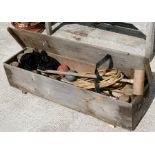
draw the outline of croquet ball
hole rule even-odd
[[[72,82],[76,80],[78,78],[75,76],[71,75],[67,75],[65,76],[68,81]],[[72,72],[74,73],[74,71],[70,71],[67,73]]]
[[[69,71],[69,67],[66,65],[60,65],[57,69],[57,71],[60,71],[65,72]]]

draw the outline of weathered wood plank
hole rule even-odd
[[[142,96],[136,98],[133,103],[129,103],[118,100],[93,92],[84,90],[74,86],[37,74],[7,64],[12,61],[16,56],[11,57],[4,65],[8,80],[10,85],[17,88],[47,99],[73,109],[95,117],[110,123],[116,126],[121,126],[130,129],[134,129],[144,114],[143,110],[147,110],[148,106],[149,105],[145,105],[144,100]],[[86,71],[89,68],[94,69],[95,64],[102,58],[107,54],[109,54],[112,56],[113,62],[114,67],[119,68],[128,75],[129,75],[131,69],[143,69],[147,67],[145,63],[145,59],[142,57],[134,55],[130,55],[129,53],[123,53],[114,49],[114,50],[109,49],[98,46],[93,46],[93,45],[67,39],[61,38],[54,36],[48,36],[37,33],[34,33],[27,31],[13,29],[9,29],[11,33],[19,43],[23,47],[29,47],[36,48],[47,51],[49,55],[54,57],[59,60],[64,61],[64,63],[68,63],[76,69],[76,66],[80,71],[83,65]],[[138,111],[137,106],[142,105]],[[149,71],[146,75],[150,76]],[[78,68],[77,63],[80,63]]]
[[[121,27],[115,25],[115,26],[105,25],[107,24],[103,22],[101,28],[106,28],[104,29],[106,30],[89,26],[87,26],[92,24],[89,24],[85,23],[85,25],[81,25],[77,23],[66,25],[62,27],[55,33],[53,35],[60,38],[66,38],[70,40],[74,40],[85,43],[91,44],[95,46],[100,46],[105,47],[119,51],[138,55],[149,58],[150,60],[153,58],[154,38],[154,32],[155,26],[154,22],[131,22],[134,26],[138,28],[138,30],[133,30],[129,28],[125,28]],[[141,33],[138,32],[142,31],[141,32]]]
[[[48,55],[54,58],[60,62],[62,63],[60,64],[64,64],[68,65],[71,70],[74,70],[80,73],[85,73],[89,72],[90,73],[94,73],[95,71],[95,67],[97,66],[93,65],[95,64],[89,63],[75,59],[73,59],[59,55],[51,53],[52,52],[48,52]]]
[[[115,67],[123,69],[123,68],[128,70],[130,65],[130,68],[135,68],[139,69],[144,67],[143,61],[143,57],[135,56],[131,55],[127,53],[123,53],[123,54],[118,51],[114,51],[107,49],[102,48],[93,46],[91,45],[81,43],[68,40],[60,38],[53,37],[52,41],[54,46],[57,50],[57,54],[58,54],[69,57],[74,58],[81,60],[85,62],[93,63],[95,64],[103,58],[106,54],[110,54],[111,55],[113,59],[113,63]]]
[[[140,121],[143,117],[147,111],[151,104],[151,102],[149,98],[149,85],[148,85],[145,87],[144,96],[137,96],[133,102],[132,105],[132,130],[134,130],[139,123]]]
[[[154,23],[147,23],[146,32],[146,42],[145,55],[148,59],[149,57],[149,60],[152,60],[154,55],[154,39],[155,25]]]
[[[121,126],[128,129],[132,129],[132,105],[124,102],[107,97],[93,92],[87,91],[71,85],[55,80],[53,80],[44,76],[33,73],[7,64],[4,64],[6,73],[11,86],[15,87],[22,90],[26,91],[54,102],[70,108],[83,113],[93,116],[97,118],[111,123],[116,126]]]
[[[25,46],[30,47],[41,49],[52,53],[64,56],[69,58],[78,59],[84,62],[95,64],[103,58],[106,54],[110,54],[112,57],[114,66],[120,69],[128,75],[131,68],[142,69],[144,68],[143,57],[138,56],[134,55],[130,55],[129,53],[123,53],[116,50],[106,49],[102,47],[96,47],[91,45],[73,41],[66,39],[60,38],[53,36],[47,36],[42,34],[29,32],[27,31],[13,29],[9,28],[18,36],[18,40],[22,40],[25,44]],[[107,65],[109,64],[105,64],[105,66]]]
[[[84,25],[75,24],[72,24],[68,25],[64,25],[63,27],[59,28],[59,30],[54,33],[53,36],[61,38],[65,38],[72,41],[81,42],[86,44],[90,44],[94,46],[103,47],[107,49],[109,49],[119,51],[123,53],[129,53],[135,55],[133,54],[144,56],[145,52],[145,39],[133,36],[129,34],[128,35],[120,33],[113,32],[98,28],[88,26]]]
[[[146,75],[148,80],[149,85],[151,85],[153,81],[153,77],[150,65],[149,61],[146,57],[146,59],[144,59],[144,63]]]
[[[45,22],[45,26],[47,34],[50,35],[52,34],[52,23],[50,22]]]

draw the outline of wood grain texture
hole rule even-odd
[[[91,44],[95,46],[103,47],[109,49],[119,51],[123,53],[138,54],[136,55],[144,54],[145,46],[145,39],[140,38],[129,35],[127,35],[119,33],[112,32],[108,30],[105,30],[100,28],[92,27],[84,25],[77,24],[75,23],[76,24],[65,25],[53,34],[53,36],[61,38],[65,38],[71,40],[71,41],[82,42],[87,44]]]
[[[45,22],[45,26],[47,34],[50,35],[52,34],[52,23],[50,22]]]
[[[11,86],[15,87],[25,92],[29,92],[33,94],[49,100],[80,112],[87,114],[114,125],[115,126],[119,126],[130,130],[134,130],[142,118],[149,107],[151,102],[148,102],[148,92],[149,88],[148,85],[146,86],[144,94],[145,94],[144,99],[141,95],[135,98],[132,103],[123,102],[106,96],[89,91],[84,90],[79,88],[59,81],[50,79],[50,78],[31,72],[12,66],[11,66],[6,63],[4,63],[6,74],[9,82]]]
[[[68,65],[71,70],[74,70],[80,73],[84,73],[88,72],[94,74],[95,70],[95,66],[96,68],[95,64],[90,63],[82,61],[79,60],[74,58],[73,60],[73,58],[65,57],[60,55],[54,54],[50,52],[48,52],[48,54],[49,56],[54,58],[58,61],[62,63],[60,64],[64,64]]]
[[[146,38],[145,54],[143,55],[146,57],[150,60],[152,60],[154,55],[154,39],[155,33],[154,35],[155,31],[155,23],[153,22],[132,22],[132,24],[133,24],[141,31],[145,34]]]
[[[110,123],[116,126],[120,126],[128,129],[132,129],[132,105],[128,103],[113,99],[93,92],[87,91],[71,85],[45,77],[41,75],[36,74],[7,64],[4,64],[6,73],[9,81],[10,85],[24,91],[29,92],[33,94],[44,98],[60,104],[67,107],[75,110],[95,117]]]
[[[146,57],[144,60],[144,65],[147,78],[149,85],[151,85],[153,81],[153,77],[152,72],[149,61]]]
[[[123,53],[119,51],[115,50],[107,49],[98,46],[94,46],[90,44],[86,44],[79,42],[73,41],[66,39],[53,36],[49,36],[37,33],[21,30],[14,29],[10,28],[11,32],[15,34],[16,39],[18,35],[18,40],[22,40],[19,42],[21,45],[21,41],[24,42],[25,46],[28,47],[36,48],[47,51],[47,52],[52,53],[66,57],[79,60],[85,62],[90,63],[95,65],[95,64],[103,58],[106,54],[110,54],[112,56],[113,60],[113,65],[119,69],[120,69],[128,76],[129,73],[131,68],[142,69],[144,68],[144,62],[143,64],[144,59],[143,57],[134,55],[130,55],[129,53]],[[105,66],[108,66],[108,62],[107,65],[105,62]]]
[[[13,57],[4,63],[6,74],[9,82],[11,86],[15,87],[23,91],[28,92],[52,101],[75,110],[95,117],[110,123],[116,126],[120,126],[131,130],[134,129],[144,114],[143,110],[147,110],[149,106],[147,105],[148,101],[147,100],[144,105],[144,99],[141,95],[132,102],[134,103],[129,103],[118,100],[99,94],[90,91],[84,90],[74,86],[55,80],[53,80],[47,77],[24,70],[10,65],[8,64],[17,56],[13,56]],[[93,45],[62,38],[54,36],[49,36],[37,33],[21,30],[12,29],[8,29],[22,47],[29,47],[36,48],[47,51],[49,55],[54,57],[65,62],[71,62],[75,69],[78,61],[81,62],[79,69],[80,70],[83,65],[85,69],[89,68],[93,69],[96,63],[103,58],[107,54],[111,54],[113,61],[113,66],[117,68],[122,70],[126,75],[129,75],[131,69],[143,69],[147,67],[144,63],[144,57],[133,55],[128,54],[130,53],[123,53],[119,51],[110,49],[104,48],[100,46],[93,46]],[[109,64],[107,63],[105,66]],[[136,107],[140,106],[140,108]]]
[[[112,27],[112,30],[110,30],[110,26],[108,25],[106,29],[101,29],[97,28],[84,25],[74,24],[66,25],[62,27],[54,34],[53,35],[58,37],[61,38],[66,38],[70,40],[74,40],[78,42],[82,42],[94,45],[95,46],[101,46],[107,48],[114,49],[117,51],[121,51],[122,53],[127,52],[125,53],[129,53],[132,55],[140,55],[144,57],[146,57],[152,60],[154,51],[154,32],[155,26],[154,22],[132,22],[130,23],[139,29],[136,31],[142,31],[144,38],[140,35],[142,37],[138,38],[139,34],[135,34],[137,33],[130,30],[132,29],[127,29],[123,30],[123,27],[118,27],[117,29],[117,26]],[[128,35],[126,35],[122,33],[116,33],[118,28],[123,32],[127,34]],[[81,34],[85,34],[86,35],[81,35]],[[105,25],[104,23],[101,25]]]
[[[147,111],[151,104],[150,97],[149,99],[149,94],[150,88],[149,90],[149,85],[146,85],[144,92],[144,96],[143,97],[141,96],[137,96],[133,102],[132,107],[132,130],[134,130],[139,123],[140,121],[143,117]]]

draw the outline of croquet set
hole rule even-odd
[[[19,89],[23,92],[28,92],[75,110],[92,116],[109,123],[115,126],[119,126],[130,130],[134,130],[146,112],[151,103],[149,100],[149,91],[152,80],[152,74],[150,66],[150,61],[153,51],[149,57],[130,53],[124,49],[123,52],[111,47],[107,48],[87,43],[78,37],[89,37],[87,36],[76,32],[72,38],[59,37],[59,34],[49,36],[44,34],[11,28],[9,26],[8,30],[9,32],[21,46],[23,49],[8,60],[4,64],[5,71],[10,85]],[[130,41],[133,50],[140,49],[145,46],[147,38],[132,36]],[[116,32],[107,32],[110,30],[98,30],[110,35],[116,37]],[[122,37],[129,37],[125,34],[119,34]]]

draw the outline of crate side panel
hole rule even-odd
[[[19,89],[29,92],[33,94],[44,98],[60,104],[67,107],[75,110],[95,117],[110,123],[116,126],[120,126],[125,128],[132,129],[132,116],[131,105],[102,95],[81,89],[71,85],[54,80],[51,79],[44,76],[40,75],[15,67],[13,67],[7,64],[5,64],[5,69],[10,85]]]
[[[151,101],[149,97],[149,93],[150,89],[148,85],[147,85],[145,89],[145,91],[144,96],[137,96],[133,104],[132,105],[132,121],[133,125],[131,126],[133,126],[133,130],[134,130],[144,116],[147,111],[149,108],[151,104]]]

